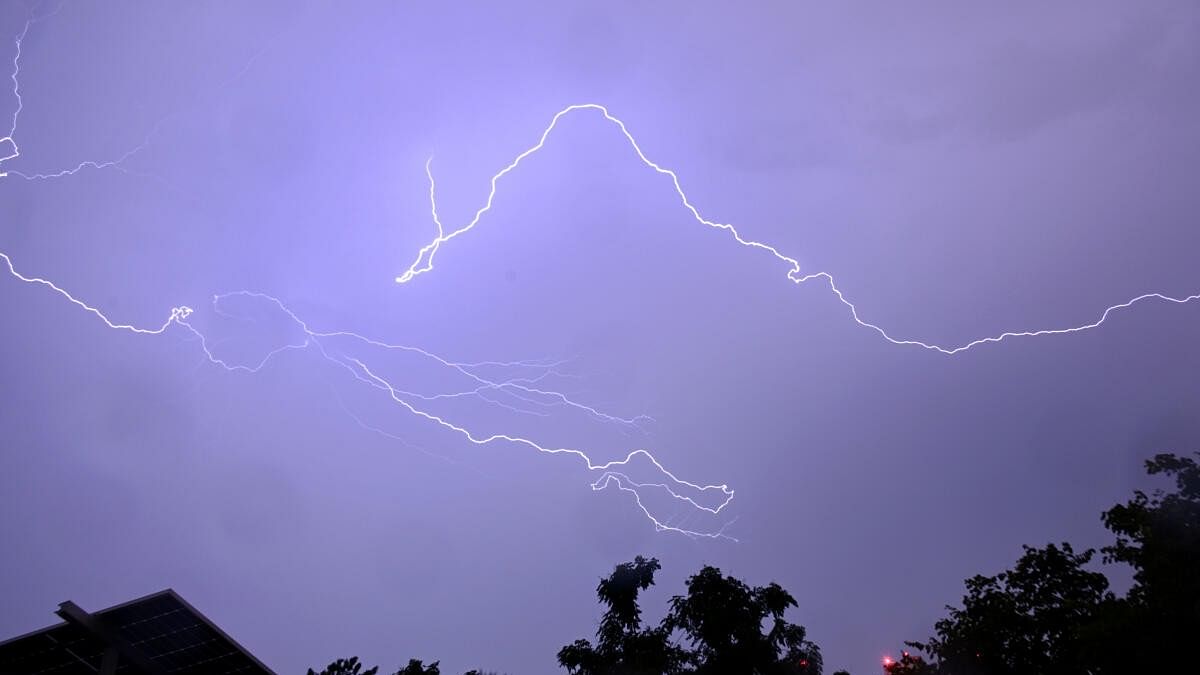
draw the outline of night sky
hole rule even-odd
[[[618,127],[593,108],[564,114],[539,150],[497,181],[494,202],[472,229],[440,245],[431,271],[395,282],[439,232],[431,212],[428,158],[445,233],[462,228],[487,203],[492,177],[538,141],[556,113],[573,104],[600,103],[625,124],[648,158],[673,172],[699,214],[796,261],[801,274],[828,272],[862,318],[896,338],[952,347],[1005,332],[1080,327],[1145,292],[1180,298],[1200,292],[1197,162],[1200,157],[1200,6],[1193,2],[767,4],[670,2],[547,3],[11,2],[0,4],[0,72],[9,75],[20,34],[19,115],[0,172],[0,248],[20,275],[48,280],[112,322],[160,333],[116,329],[44,284],[25,283],[0,265],[0,638],[43,627],[67,598],[91,611],[171,586],[280,674],[354,655],[392,669],[412,658],[440,659],[445,673],[478,667],[519,674],[555,673],[558,648],[595,631],[597,578],[639,553],[662,560],[658,584],[643,596],[650,621],[706,562],[755,585],[777,580],[800,601],[791,615],[824,650],[826,668],[871,674],[907,640],[926,638],[967,577],[1009,567],[1025,544],[1105,542],[1099,512],[1146,484],[1140,462],[1155,452],[1200,450],[1200,304],[1148,299],[1115,311],[1096,329],[984,343],[953,355],[889,341],[857,323],[823,277],[795,285],[789,262],[696,220],[667,176],[644,165]],[[737,494],[716,515],[724,495],[675,482],[641,454],[608,475],[575,456],[502,440],[478,444],[406,405],[485,438],[499,433],[584,452],[598,465],[643,448],[680,482],[726,486]],[[0,135],[19,98],[0,88]]]

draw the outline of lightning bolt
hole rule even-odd
[[[420,249],[413,263],[396,279],[396,283],[405,284],[422,274],[433,270],[435,257],[442,245],[474,229],[492,208],[499,180],[516,169],[524,160],[542,149],[561,119],[571,114],[592,111],[600,113],[604,120],[617,128],[642,163],[657,173],[669,177],[681,203],[699,224],[728,232],[739,245],[764,252],[786,266],[786,278],[797,285],[816,280],[824,282],[858,325],[871,330],[893,345],[918,347],[948,355],[954,355],[984,344],[1001,342],[1011,338],[1070,334],[1101,327],[1112,313],[1151,300],[1177,304],[1185,304],[1200,299],[1200,293],[1178,297],[1156,292],[1145,293],[1123,302],[1109,306],[1092,322],[1076,326],[1004,332],[997,335],[979,338],[956,346],[945,346],[914,339],[896,338],[879,325],[863,319],[854,303],[849,300],[828,272],[803,273],[798,260],[783,253],[772,245],[744,237],[733,224],[706,219],[693,204],[683,189],[677,173],[649,159],[623,121],[611,114],[605,106],[594,103],[568,105],[554,115],[535,144],[519,154],[490,179],[490,188],[486,201],[466,224],[447,233],[438,216],[435,192],[435,182],[431,169],[432,157],[426,163],[426,172],[430,185],[431,210],[438,232],[432,241]]]
[[[648,492],[660,493],[671,503],[700,514],[718,517],[731,501],[735,492],[726,485],[702,485],[679,478],[646,449],[633,449],[620,458],[605,462],[578,448],[545,445],[525,436],[505,433],[481,434],[427,407],[434,402],[472,397],[507,411],[545,417],[558,409],[580,413],[597,422],[635,430],[654,419],[646,415],[618,416],[581,402],[544,384],[552,377],[561,377],[562,361],[541,360],[456,362],[419,347],[385,342],[348,331],[315,331],[276,296],[246,290],[213,295],[209,312],[225,322],[256,319],[224,309],[223,304],[236,299],[259,303],[283,315],[296,330],[297,338],[268,350],[258,359],[243,362],[221,355],[219,345],[195,320],[198,312],[186,304],[171,308],[162,324],[146,327],[117,321],[49,279],[20,273],[7,253],[0,251],[0,261],[10,277],[26,284],[43,287],[102,322],[107,328],[142,335],[162,335],[176,330],[199,345],[204,362],[230,372],[257,373],[286,352],[315,351],[323,360],[360,384],[385,395],[387,401],[411,415],[482,447],[503,444],[575,459],[597,476],[590,488],[597,492],[612,487],[633,497],[635,505],[657,531],[678,533],[693,538],[737,540],[724,533],[732,519],[714,531],[682,526],[681,521],[692,516],[659,516],[645,501]],[[384,375],[375,358],[398,352],[431,362],[452,378],[465,382],[465,386],[427,394],[405,389]],[[61,5],[49,14],[36,15],[36,4],[15,40],[11,79],[15,108],[8,133],[0,142],[9,149],[0,159],[0,166],[22,156],[16,140],[19,118],[24,106],[20,87],[21,47],[32,25],[61,11]],[[142,150],[157,131],[160,121],[140,144],[112,161],[85,161],[72,168],[46,173],[0,172],[0,176],[14,175],[31,181],[72,176],[85,169],[123,168],[120,164]],[[409,444],[404,439],[365,422],[342,404],[343,409],[362,429]],[[661,477],[655,481],[637,481],[629,475],[636,468]],[[240,77],[264,51],[260,50],[226,84]],[[498,379],[480,374],[487,370],[518,374]],[[350,353],[353,348],[369,352],[369,357]],[[442,235],[435,205],[434,218]]]
[[[732,520],[715,530],[699,529],[686,523],[695,517],[720,517],[735,495],[726,484],[702,484],[685,480],[668,470],[648,449],[633,449],[617,459],[602,462],[581,448],[543,444],[525,435],[506,433],[482,433],[431,408],[436,402],[472,397],[510,412],[541,416],[562,410],[582,414],[596,422],[630,429],[653,420],[645,415],[619,416],[575,400],[547,384],[563,363],[545,360],[460,362],[451,360],[419,347],[385,342],[350,331],[316,331],[273,295],[245,290],[212,296],[209,312],[226,322],[244,318],[221,307],[233,299],[258,303],[286,317],[298,337],[270,349],[258,359],[245,361],[222,356],[217,342],[196,322],[197,311],[185,304],[171,308],[161,325],[144,327],[118,322],[48,279],[19,272],[8,255],[0,251],[0,258],[11,279],[48,289],[110,328],[146,336],[178,332],[198,343],[204,362],[230,372],[257,373],[287,352],[306,351],[318,354],[325,363],[409,415],[478,446],[514,446],[542,454],[572,458],[597,477],[590,485],[595,492],[612,488],[630,495],[638,509],[658,532],[672,532],[696,538],[737,540],[725,533]],[[524,151],[492,177],[486,202],[464,226],[447,232],[438,211],[431,157],[426,163],[431,215],[438,234],[395,281],[402,284],[434,268],[434,259],[442,244],[472,230],[492,207],[499,180],[543,147],[561,119],[574,112],[595,111],[620,131],[644,166],[670,178],[680,201],[698,223],[728,232],[738,244],[767,253],[786,267],[786,277],[797,285],[814,280],[824,282],[849,312],[854,321],[895,345],[915,346],[952,356],[980,345],[1012,338],[1074,333],[1102,326],[1111,313],[1150,299],[1182,305],[1200,299],[1200,293],[1180,298],[1151,292],[1107,308],[1093,323],[1070,327],[1007,332],[950,347],[894,337],[880,327],[861,318],[855,305],[847,299],[828,272],[802,273],[800,263],[773,246],[744,237],[734,225],[706,219],[689,200],[676,173],[648,159],[624,122],[596,103],[567,106],[555,114],[535,145]],[[397,352],[428,361],[461,385],[430,393],[409,390],[384,374],[380,360]],[[31,15],[16,38],[11,79],[16,105],[8,135],[0,139],[5,155],[0,157],[0,167],[22,156],[16,140],[19,117],[23,108],[19,80],[22,44],[33,24],[54,14]],[[112,161],[85,161],[70,169],[43,174],[0,170],[0,176],[13,175],[30,180],[67,177],[86,169],[122,168],[122,163],[144,148],[157,129],[157,125],[141,144]],[[682,509],[668,516],[646,502],[653,494]],[[403,440],[367,423],[346,411],[364,430]],[[658,478],[634,480],[631,473],[640,466]],[[496,378],[481,374],[494,369],[512,376]]]
[[[11,118],[11,122],[8,134],[0,139],[0,145],[8,146],[7,155],[0,157],[0,178],[9,175],[3,169],[3,164],[20,156],[20,149],[15,139],[20,113],[22,112],[24,103],[20,91],[19,75],[23,41],[26,37],[31,26],[38,20],[31,12],[22,29],[15,38],[15,48],[11,78],[13,95],[17,103]]]
[[[140,143],[124,152],[114,159],[102,160],[87,159],[67,168],[29,173],[18,170],[4,170],[4,164],[20,158],[22,153],[16,139],[19,119],[24,107],[20,86],[20,72],[22,53],[22,43],[33,25],[59,14],[66,3],[61,3],[48,13],[38,15],[38,8],[44,3],[40,1],[32,6],[23,27],[16,37],[11,76],[12,86],[11,90],[16,103],[7,135],[0,138],[0,152],[6,152],[5,156],[0,156],[0,179],[10,175],[30,181],[55,179],[75,175],[85,170],[115,169],[131,176],[153,179],[171,188],[169,183],[159,176],[132,170],[125,166],[126,162],[146,149],[166,122],[181,111],[179,110],[166,114],[153,124]],[[277,33],[264,42],[243,64],[237,71],[217,84],[217,89],[223,89],[244,77],[278,37]]]
[[[597,492],[612,486],[633,496],[636,506],[658,531],[673,532],[695,538],[736,539],[724,533],[732,520],[716,531],[703,531],[670,524],[644,503],[645,491],[656,491],[692,510],[715,516],[720,514],[732,500],[735,492],[726,485],[703,485],[679,478],[646,449],[631,450],[622,458],[605,462],[594,460],[586,451],[571,447],[547,446],[525,436],[505,433],[480,434],[459,423],[420,406],[416,403],[473,396],[516,412],[522,409],[482,396],[484,390],[510,394],[515,401],[540,407],[561,407],[574,409],[602,422],[631,426],[651,419],[645,416],[620,417],[579,402],[558,391],[532,386],[553,372],[560,362],[541,361],[511,361],[455,362],[416,346],[388,343],[348,331],[315,331],[275,296],[251,291],[238,291],[212,296],[212,314],[225,318],[238,318],[220,308],[221,303],[232,298],[248,298],[275,308],[297,328],[301,338],[273,348],[257,360],[248,363],[236,362],[220,355],[211,338],[194,323],[195,310],[185,305],[172,308],[164,321],[157,326],[141,327],[112,320],[104,313],[48,279],[19,273],[8,255],[0,251],[0,260],[11,277],[27,284],[45,287],[101,321],[107,328],[145,335],[162,335],[174,326],[196,340],[207,362],[230,372],[257,373],[286,351],[313,350],[325,360],[360,383],[385,394],[388,400],[400,409],[481,447],[507,443],[548,455],[562,455],[580,460],[586,469],[599,475],[590,487]],[[338,346],[339,339],[382,352],[399,351],[426,359],[469,382],[469,387],[431,394],[408,391],[380,373],[380,368]],[[476,371],[483,366],[540,370],[541,375],[498,380],[482,376]],[[629,469],[639,460],[663,478],[658,482],[639,482],[630,477]],[[351,415],[364,429],[391,436]]]
[[[50,172],[27,173],[15,170],[4,170],[3,165],[22,156],[16,139],[20,115],[24,107],[24,103],[20,89],[20,68],[23,42],[32,26],[58,14],[64,5],[60,4],[51,12],[39,15],[36,10],[43,4],[39,2],[32,7],[22,29],[15,38],[15,47],[10,78],[12,83],[12,93],[16,103],[7,135],[0,139],[0,147],[7,147],[6,154],[0,158],[0,178],[11,175],[28,180],[45,180],[74,175],[86,169],[114,169],[134,175],[141,175],[122,167],[123,163],[144,149],[149,143],[162,121],[155,125],[140,144],[122,154],[116,159],[103,161],[85,160],[72,167]]]

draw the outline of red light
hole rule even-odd
[[[885,667],[893,665],[894,661],[889,657],[885,656],[884,658],[883,656],[882,662]]]

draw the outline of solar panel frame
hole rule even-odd
[[[162,591],[91,613],[88,619],[98,622],[119,641],[139,652],[154,668],[171,675],[275,675],[270,669],[171,589]],[[70,620],[0,642],[0,675],[95,675],[99,673],[105,652],[114,646],[104,636]],[[119,658],[116,670],[117,675],[133,675],[144,672],[127,658]],[[70,603],[64,603],[60,616]]]

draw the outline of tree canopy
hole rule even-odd
[[[633,561],[617,565],[612,573],[598,584],[596,593],[601,603],[607,607],[601,619],[594,646],[584,638],[562,648],[558,654],[558,662],[571,673],[578,675],[671,675],[684,672],[692,656],[672,642],[669,629],[664,626],[643,627],[638,602],[639,594],[654,584],[654,573],[660,569],[660,561],[639,556]]]
[[[1179,665],[1192,662],[1191,644],[1200,633],[1200,464],[1193,458],[1160,453],[1145,463],[1149,475],[1172,479],[1173,490],[1135,491],[1132,499],[1104,511],[1100,519],[1116,540],[1097,551],[1076,549],[1068,542],[1025,548],[1013,567],[991,576],[977,575],[965,580],[966,592],[958,606],[946,606],[947,615],[934,624],[932,638],[905,643],[920,653],[901,652],[899,660],[884,660],[887,675],[1129,675],[1139,673],[1179,672]],[[639,595],[653,586],[661,564],[657,559],[641,557],[617,565],[595,588],[603,611],[593,641],[581,638],[557,651],[558,663],[572,675],[821,675],[822,654],[801,625],[787,621],[786,612],[799,606],[794,596],[776,583],[754,587],[709,565],[687,579],[684,593],[671,597],[666,615],[657,623],[644,622]],[[1134,584],[1123,597],[1112,593],[1107,577],[1094,567],[1100,562],[1131,567]],[[378,675],[378,667],[367,669],[355,658],[337,660],[318,673],[308,669],[308,675]],[[392,675],[440,675],[439,665],[414,659]],[[465,675],[486,675],[474,669]]]
[[[362,671],[362,665],[356,656],[348,659],[339,659],[331,663],[318,673],[311,669],[307,670],[307,675],[376,675],[379,670],[378,666]],[[440,675],[439,662],[435,661],[427,666],[423,665],[423,661],[416,659],[411,659],[407,665],[391,675]],[[477,674],[477,671],[472,671],[466,675]]]
[[[309,668],[306,675],[376,675],[379,669],[378,666],[363,671],[362,666],[357,657],[352,657],[348,659],[338,659],[327,666],[318,673]]]
[[[885,665],[889,675],[1014,675],[1037,672],[1046,675],[1094,675],[1173,671],[1192,660],[1191,646],[1200,631],[1200,465],[1192,458],[1160,453],[1145,463],[1149,474],[1173,477],[1174,491],[1156,490],[1151,496],[1136,490],[1134,498],[1102,513],[1102,523],[1117,537],[1114,543],[1101,549],[1104,563],[1130,565],[1135,583],[1124,597],[1114,596],[1103,573],[1087,569],[1096,551],[1075,552],[1068,543],[1037,548],[1026,547],[1014,568],[990,577],[978,575],[967,580],[961,608],[947,607],[948,616],[934,624],[935,635],[924,642],[907,642],[930,658],[905,654],[902,659]]]
[[[753,587],[708,565],[686,581],[686,594],[672,597],[668,614],[655,626],[644,626],[637,601],[639,593],[653,585],[659,561],[637,557],[634,561],[618,565],[610,576],[601,580],[597,588],[598,599],[607,607],[600,621],[595,645],[583,638],[560,649],[558,661],[572,675],[710,674],[747,675],[820,675],[822,664],[819,648],[806,639],[805,627],[785,621],[784,612],[797,604],[794,598],[775,582],[763,587]]]

